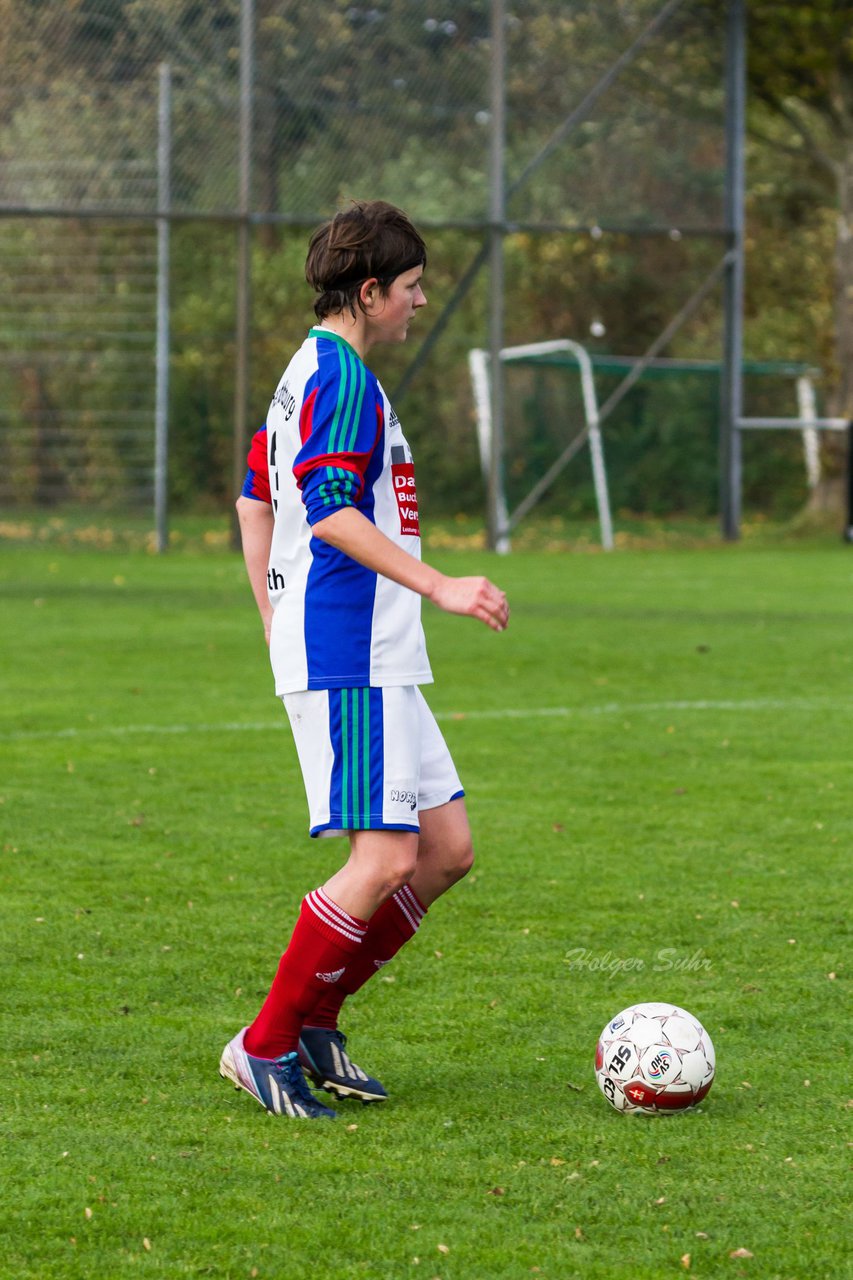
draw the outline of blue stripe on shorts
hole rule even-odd
[[[329,708],[330,732],[335,756],[330,787],[330,812],[340,816],[342,828],[354,830],[368,829],[382,824],[384,768],[384,727],[382,688],[356,688],[352,689],[329,690]]]

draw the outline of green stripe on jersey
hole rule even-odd
[[[341,430],[344,401],[347,389],[347,371],[346,352],[338,346],[337,351],[339,361],[340,373],[338,396],[330,435],[329,450],[331,454],[339,451],[338,441]]]
[[[342,690],[340,696],[341,723],[342,759],[342,795],[341,802],[343,827],[348,829],[351,825],[348,819],[349,812],[348,801],[349,766],[349,724],[347,700],[347,690]]]
[[[364,811],[369,815],[370,807],[370,688],[362,689],[364,709],[363,718],[363,787],[362,791],[363,799],[362,803]]]
[[[371,705],[369,688],[340,690],[341,742],[341,814],[343,827],[353,830],[369,828],[370,814]],[[361,750],[361,767],[359,767],[359,750]]]
[[[358,425],[366,387],[365,368],[360,359],[347,346],[338,346],[338,355],[340,371],[340,381],[338,395],[330,437],[329,448],[330,453],[345,452],[353,452],[357,439]]]
[[[364,364],[359,360],[352,359],[355,376],[352,386],[348,410],[349,433],[345,443],[344,452],[352,452],[355,448],[366,384]]]
[[[358,690],[353,690],[351,694],[352,700],[352,770],[351,785],[353,801],[353,827],[358,828],[362,827],[361,816],[361,800],[359,788],[358,765],[359,717],[359,707]]]

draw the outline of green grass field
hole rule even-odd
[[[341,1103],[335,1126],[275,1120],[217,1077],[220,1048],[258,1009],[303,894],[330,874],[344,846],[307,840],[302,784],[238,557],[221,549],[156,558],[141,552],[6,544],[0,552],[3,1019],[0,1275],[18,1280],[158,1278],[440,1280],[649,1280],[672,1276],[833,1280],[851,1274],[845,1212],[850,1100],[844,936],[853,830],[850,796],[853,549],[831,542],[574,555],[440,551],[431,558],[450,572],[488,571],[509,591],[514,612],[505,635],[427,609],[425,619],[437,682],[430,695],[466,784],[479,859],[473,874],[431,912],[415,942],[352,1003],[345,1025],[355,1057],[384,1081],[392,1099],[373,1108]],[[700,1109],[670,1118],[626,1118],[609,1109],[592,1078],[597,1033],[620,1007],[649,998],[682,1003],[705,1023],[717,1047],[718,1079]]]

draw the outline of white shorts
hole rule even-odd
[[[442,734],[418,687],[403,687],[315,690],[285,694],[282,699],[292,728],[307,795],[311,836],[338,835],[361,829],[419,831],[419,811],[435,808],[465,794]]]

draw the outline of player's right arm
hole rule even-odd
[[[427,598],[444,611],[476,618],[497,632],[505,630],[509,619],[509,610],[505,593],[484,577],[451,577],[418,559],[389,539],[354,506],[345,506],[313,524],[312,533],[368,568]]]
[[[269,602],[267,577],[274,524],[274,515],[270,501],[266,451],[266,427],[254,434],[248,457],[249,469],[241,494],[236,501],[244,561],[252,590],[263,624],[266,641],[269,645],[273,610]]]
[[[292,466],[313,535],[367,568],[427,598],[445,611],[475,617],[498,632],[506,629],[509,613],[505,594],[485,577],[453,578],[437,571],[388,537],[358,508],[370,465],[382,438],[384,407],[379,385],[358,359],[342,359],[340,352],[331,348],[320,356],[328,367],[322,368],[316,396],[312,397],[311,413],[301,418],[302,446]]]
[[[264,627],[266,641],[269,645],[272,617],[272,610],[269,600],[267,586],[267,576],[274,521],[271,505],[242,495],[237,499],[236,506],[240,528],[244,561],[252,590]]]

